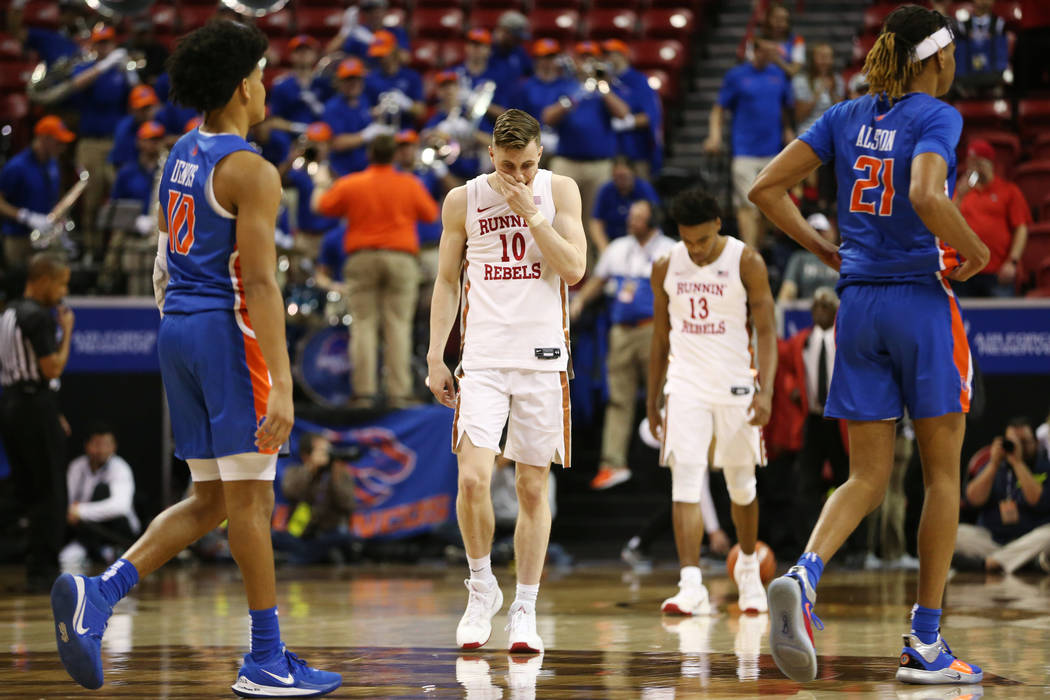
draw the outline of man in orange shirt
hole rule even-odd
[[[374,406],[377,396],[377,356],[379,323],[383,324],[386,399],[390,407],[398,408],[414,403],[410,373],[412,322],[420,283],[419,244],[416,228],[417,222],[433,222],[439,215],[438,206],[419,180],[410,173],[399,172],[392,165],[396,144],[393,135],[376,136],[369,146],[370,166],[363,171],[342,177],[333,184],[327,167],[319,169],[312,198],[312,206],[320,215],[346,218],[349,223],[343,244],[348,257],[344,265],[352,321],[350,347],[354,399],[351,405],[361,408]]]
[[[1030,208],[1019,188],[1012,182],[996,176],[994,162],[995,151],[989,143],[982,139],[972,139],[968,147],[967,170],[957,185],[955,199],[964,218],[989,248],[991,255],[988,265],[979,273],[965,282],[952,284],[959,296],[984,297],[1008,297],[1013,295],[1018,262],[1022,256],[1027,238],[1027,225],[1031,219]]]

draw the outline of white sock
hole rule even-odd
[[[739,552],[737,560],[737,565],[743,564],[748,567],[757,567],[758,563],[757,552],[753,552],[750,554],[746,554]]]
[[[495,580],[491,567],[491,555],[488,554],[483,557],[474,559],[468,556],[467,561],[470,572],[470,579],[490,582]]]
[[[702,584],[701,569],[697,566],[687,566],[681,568],[680,579],[680,587],[685,588],[699,588]]]
[[[538,596],[539,584],[530,585],[522,584],[518,582],[516,588],[515,604],[520,603],[531,609],[534,608]]]

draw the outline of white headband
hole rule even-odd
[[[954,38],[950,29],[946,27],[942,27],[916,45],[913,61],[921,61],[931,56],[941,49],[951,44]]]

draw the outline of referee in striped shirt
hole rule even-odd
[[[11,303],[0,317],[0,428],[11,466],[17,498],[29,516],[29,539],[26,559],[28,592],[47,592],[58,573],[58,553],[63,543],[66,513],[65,445],[67,436],[62,423],[56,391],[52,388],[67,364],[74,321],[73,311],[60,304],[68,291],[70,269],[65,263],[46,253],[31,258],[23,297]]]

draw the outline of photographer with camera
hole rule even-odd
[[[290,563],[299,564],[314,564],[332,560],[339,561],[351,554],[355,539],[350,530],[350,518],[355,506],[353,476],[347,461],[334,454],[330,442],[321,436],[307,433],[300,438],[299,449],[301,464],[285,467],[281,480],[281,490],[286,500],[293,504],[286,531],[273,533],[274,548],[288,554]]]
[[[976,525],[959,523],[954,565],[961,568],[969,564],[990,571],[1001,570],[1009,575],[1037,557],[1044,563],[1050,546],[1050,490],[1046,486],[1047,475],[1050,471],[1050,458],[1038,443],[1028,420],[1022,417],[1010,420],[1003,436],[995,438],[989,449],[989,459],[982,469],[968,483],[964,496],[966,502],[980,511]]]

